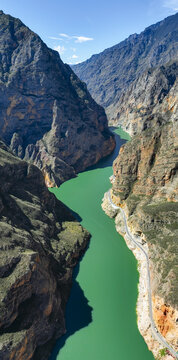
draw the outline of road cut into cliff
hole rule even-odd
[[[138,289],[139,291],[137,305],[137,317],[138,327],[140,332],[144,338],[149,348],[153,353],[157,360],[161,358],[165,360],[177,359],[178,357],[175,349],[168,344],[166,340],[158,330],[154,320],[153,311],[152,291],[151,286],[151,277],[150,273],[149,252],[147,243],[142,241],[141,237],[134,238],[136,237],[130,232],[127,222],[127,218],[124,210],[118,203],[116,204],[117,199],[113,194],[111,188],[104,196],[103,200],[102,207],[106,214],[112,218],[115,217],[116,230],[123,236],[129,249],[133,252],[138,262],[139,278],[139,284]],[[115,180],[115,176],[110,176],[111,183]]]

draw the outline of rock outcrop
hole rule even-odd
[[[141,76],[130,85],[128,89],[120,98],[117,107],[113,106],[113,123],[116,125],[120,125],[132,136],[140,134],[147,129],[156,127],[160,124],[166,124],[168,121],[173,122],[177,115],[176,109],[177,105],[178,83],[177,85],[178,69],[178,61],[176,60],[155,68],[146,70]]]
[[[4,14],[1,10],[0,15],[0,131],[1,137],[11,148],[16,155],[34,163],[43,171],[48,185],[57,185],[74,176],[78,172],[95,163],[101,158],[109,154],[115,146],[114,138],[108,130],[106,115],[102,107],[96,104],[87,90],[86,85],[79,80],[70,67],[62,62],[58,53],[48,48],[38,36],[23,24],[20,20]]]
[[[49,353],[56,339],[65,333],[65,324],[64,313],[71,286],[73,268],[78,261],[81,254],[83,254],[89,240],[89,234],[74,219],[68,209],[49,192],[45,185],[43,176],[40,170],[35,166],[17,158],[11,153],[4,143],[0,141],[0,301],[0,359],[7,360],[27,360],[48,359]]]
[[[120,97],[124,95],[130,85],[137,79],[148,69],[163,65],[174,59],[178,59],[178,47],[177,43],[178,39],[178,13],[168,17],[162,21],[147,28],[140,34],[134,34],[130,36],[125,40],[114,46],[105,50],[101,53],[93,56],[85,62],[72,66],[72,68],[83,82],[85,81],[89,90],[96,101],[105,108],[107,114],[110,122],[115,121],[115,116],[120,110]]]

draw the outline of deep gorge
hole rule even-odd
[[[120,147],[125,141],[116,135],[117,146],[113,154],[101,161],[95,166],[82,173],[79,174],[77,178],[69,180],[58,189],[52,189],[54,194],[82,218],[81,223],[92,235],[89,248],[86,253],[80,264],[79,271],[75,280],[67,307],[66,319],[67,325],[67,332],[65,336],[60,339],[55,348],[50,360],[82,359],[91,360],[91,358],[107,360],[112,359],[119,359],[126,360],[131,359],[136,360],[140,359],[153,360],[153,355],[148,350],[147,346],[138,331],[136,320],[136,310],[138,275],[136,261],[134,257],[127,247],[123,238],[116,232],[114,222],[105,215],[101,208],[101,203],[104,193],[110,186],[109,176],[112,174],[112,164],[114,159],[117,155]],[[116,131],[122,137],[127,139],[127,134],[120,129]],[[78,284],[79,284],[83,292],[78,292]]]

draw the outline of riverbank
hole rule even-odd
[[[163,350],[163,346],[158,342],[153,334],[153,329],[152,331],[153,324],[151,325],[149,306],[149,297],[147,264],[146,257],[144,253],[149,254],[148,246],[146,242],[143,242],[143,238],[138,239],[138,234],[137,237],[137,242],[141,244],[143,251],[136,246],[127,235],[123,215],[119,209],[117,209],[117,205],[120,206],[117,203],[117,198],[114,199],[114,203],[111,203],[111,201],[108,192],[104,196],[102,207],[106,214],[111,218],[115,217],[115,223],[117,232],[123,236],[128,247],[133,253],[138,263],[139,278],[137,306],[136,307],[138,328],[149,348],[153,353],[156,359],[173,360],[171,359],[177,358],[167,353]],[[134,234],[134,229],[129,229],[129,234]],[[128,218],[127,214],[127,210],[128,209],[124,208],[124,212],[126,217]],[[155,304],[155,297],[152,301],[152,303],[154,299],[154,306]],[[111,176],[111,183],[113,179]]]

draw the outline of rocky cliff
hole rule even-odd
[[[132,136],[132,140],[121,148],[120,153],[113,166],[114,176],[112,183],[112,198],[114,203],[123,207],[127,215],[129,229],[146,247],[149,255],[152,285],[154,319],[158,329],[171,345],[177,350],[178,327],[177,329],[178,303],[176,280],[177,275],[176,256],[178,249],[176,240],[178,236],[178,197],[178,178],[177,174],[178,164],[178,85],[177,81],[178,69],[178,13],[154,25],[147,28],[139,35],[135,34],[119,44],[97,55],[92,56],[89,60],[72,67],[78,76],[87,83],[89,89],[96,100],[105,107],[110,121],[115,126],[119,125]],[[129,244],[139,262],[140,276],[138,304],[137,308],[139,328],[149,347],[157,357],[160,346],[151,335],[148,307],[148,297],[146,291],[145,263],[138,251]],[[112,209],[106,195],[104,199],[103,208],[109,216],[115,217],[116,227],[126,238],[121,217],[117,211]],[[167,353],[165,359],[172,359]]]
[[[84,83],[79,80],[68,65],[63,64],[58,53],[48,48],[38,36],[23,24],[20,20],[4,14],[1,10],[0,15],[0,136],[11,148],[15,154],[36,164],[43,172],[48,186],[57,185],[71,177],[77,172],[83,170],[111,152],[115,145],[114,139],[108,130],[105,112],[91,97]]]
[[[113,165],[114,176],[112,187],[112,196],[114,203],[124,208],[126,213],[130,230],[147,248],[150,261],[152,296],[154,318],[157,328],[170,344],[177,350],[178,346],[177,342],[178,334],[177,320],[178,314],[178,296],[176,280],[177,276],[177,259],[176,255],[178,251],[177,241],[178,235],[178,118],[178,105],[177,62],[172,62],[164,66],[147,71],[139,78],[138,82],[133,83],[128,91],[120,100],[118,119],[122,119],[125,128],[133,135],[132,140],[121,147],[119,155]],[[158,354],[159,345],[155,343],[151,333],[146,311],[147,305],[143,305],[147,296],[144,292],[146,277],[144,280],[144,269],[143,262],[138,254],[134,252],[140,263],[139,268],[141,272],[139,290],[140,291],[137,309],[139,326],[140,330],[154,354]],[[110,216],[115,216],[116,226],[120,232],[124,234],[121,216],[110,210],[107,203],[103,205]],[[166,354],[164,359],[173,359],[170,355]]]
[[[177,326],[178,310],[178,303],[176,279],[177,275],[176,255],[178,251],[177,243],[178,233],[178,170],[178,85],[177,81],[178,69],[178,13],[154,25],[147,28],[139,35],[135,34],[119,44],[99,54],[80,64],[73,66],[74,71],[86,83],[94,98],[105,107],[111,123],[116,126],[120,125],[132,136],[132,140],[121,148],[120,153],[113,166],[114,174],[112,182],[112,199],[115,204],[123,207],[127,216],[129,229],[145,246],[150,259],[152,297],[154,317],[157,328],[170,345],[177,350],[178,330]],[[153,337],[151,332],[148,305],[148,292],[145,285],[147,281],[145,269],[146,264],[139,251],[129,244],[139,262],[140,278],[137,311],[139,328],[149,347],[153,351],[154,355],[159,357],[160,346]],[[117,210],[112,208],[106,194],[103,204],[103,208],[109,216],[115,217],[116,229],[125,236],[128,243],[121,216]],[[164,358],[168,360],[173,358],[166,352]]]
[[[162,21],[145,29],[141,34],[133,34],[125,40],[114,46],[105,50],[101,53],[93,56],[85,62],[72,66],[73,69],[81,80],[85,81],[89,90],[96,101],[103,106],[104,106],[110,121],[112,121],[120,110],[120,103],[118,104],[120,97],[123,96],[128,87],[148,69],[168,63],[168,62],[178,58],[178,12],[177,14],[170,16]]]
[[[64,313],[71,286],[73,268],[86,247],[89,239],[89,234],[74,219],[67,208],[47,190],[42,173],[37,167],[13,156],[4,143],[0,141],[0,296],[1,300],[0,307],[0,359],[7,360],[47,359],[51,348],[56,338],[60,337],[65,331],[65,324]]]
[[[131,136],[142,133],[146,129],[157,127],[161,124],[165,124],[169,121],[171,122],[175,120],[177,116],[177,99],[178,87],[177,83],[178,71],[178,61],[176,60],[159,67],[146,70],[139,78],[132,83],[124,94],[120,97],[116,108],[111,106],[114,121],[112,122],[116,125],[121,125]]]

